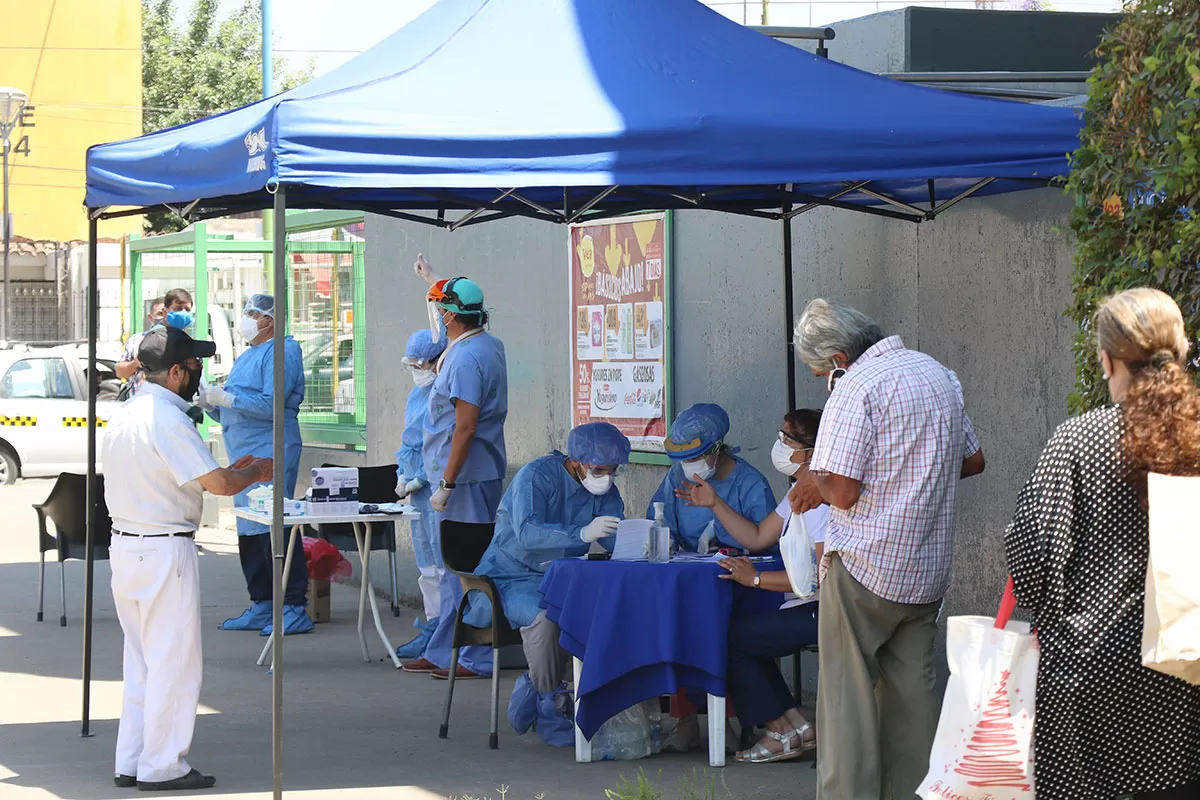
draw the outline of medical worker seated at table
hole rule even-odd
[[[426,621],[415,625],[420,632],[414,639],[396,649],[397,658],[416,659],[422,656],[439,623],[440,584],[444,571],[435,516],[430,502],[432,491],[423,463],[424,428],[428,414],[430,390],[437,376],[435,370],[436,362],[446,347],[447,339],[443,336],[434,341],[431,329],[421,329],[409,337],[402,362],[410,372],[415,385],[408,395],[405,408],[405,423],[400,450],[396,453],[397,467],[397,493],[401,499],[407,498],[422,516],[410,523],[415,559],[419,571],[418,584],[422,597]]]
[[[646,517],[654,519],[654,502],[664,502],[665,520],[677,545],[685,550],[706,553],[719,547],[742,548],[711,509],[687,505],[687,493],[698,477],[707,481],[724,501],[741,516],[754,520],[764,519],[775,506],[773,493],[765,477],[748,463],[736,457],[736,449],[731,449],[723,442],[730,429],[729,415],[717,404],[696,404],[681,412],[672,424],[664,445],[672,465],[648,507]]]
[[[568,436],[567,453],[555,451],[522,467],[503,496],[497,515],[494,538],[475,572],[492,578],[498,588],[509,624],[521,632],[529,671],[516,681],[508,712],[511,725],[520,734],[532,726],[546,743],[566,747],[574,743],[572,701],[564,683],[569,660],[558,644],[559,629],[540,608],[539,586],[549,560],[584,555],[595,541],[611,551],[616,527],[624,515],[624,503],[613,481],[619,468],[628,463],[631,446],[627,438],[610,423],[594,422],[575,427]],[[465,620],[470,625],[487,628],[491,619],[491,605],[486,597],[475,594]]]
[[[213,386],[206,388],[204,408],[221,424],[226,449],[231,462],[247,456],[270,457],[273,451],[274,366],[272,341],[275,329],[275,301],[270,294],[255,294],[248,300],[237,330],[251,345],[236,360],[223,387]],[[268,636],[271,632],[273,565],[269,527],[238,518],[237,523],[239,554],[252,605],[238,617],[227,620],[220,626],[221,630],[254,630]],[[301,346],[289,335],[284,339],[285,391],[285,497],[294,496],[302,447],[298,415],[306,391]],[[315,625],[304,609],[308,577],[303,552],[294,554],[285,590],[283,618],[285,634],[309,633]],[[248,494],[258,483],[235,495],[235,507],[248,506]]]
[[[735,754],[738,762],[763,763],[793,759],[816,748],[816,735],[810,722],[799,712],[775,659],[817,643],[818,595],[800,598],[793,594],[785,551],[785,569],[758,570],[756,563],[744,558],[727,558],[719,564],[729,572],[721,577],[747,587],[784,594],[784,603],[776,610],[765,611],[735,610],[729,628],[728,694],[744,731],[765,724],[767,733],[752,748]],[[776,546],[786,534],[792,514],[790,499],[786,496],[776,509],[757,524],[737,513],[716,494],[712,485],[700,479],[688,494],[690,504],[711,509],[743,548],[755,553]],[[771,453],[775,468],[792,479],[808,463],[814,448],[822,412],[804,408],[787,414]],[[818,565],[822,559],[829,506],[823,505],[802,514],[806,529],[812,544],[811,565]]]

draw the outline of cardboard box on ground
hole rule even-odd
[[[315,623],[321,623],[328,622],[331,617],[331,582],[326,580],[313,580],[309,579],[306,595],[306,611]]]

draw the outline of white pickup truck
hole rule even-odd
[[[64,345],[50,348],[18,346],[11,350],[0,350],[0,484],[12,484],[19,477],[48,477],[64,472],[85,472],[87,459],[87,351],[85,346]],[[104,434],[104,425],[116,406],[116,394],[119,387],[114,368],[118,353],[100,352],[97,358],[101,391],[97,409],[99,444]]]

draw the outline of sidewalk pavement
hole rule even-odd
[[[489,681],[461,681],[456,688],[448,741],[436,738],[446,683],[394,670],[367,620],[371,663],[362,662],[356,635],[357,589],[335,584],[332,591],[333,619],[308,636],[287,637],[285,646],[284,787],[287,798],[420,800],[468,797],[511,800],[601,798],[624,777],[635,778],[639,768],[665,788],[665,798],[677,798],[679,781],[707,773],[717,781],[717,798],[808,798],[814,795],[815,772],[807,761],[768,765],[730,765],[722,770],[707,769],[706,750],[684,755],[664,755],[636,762],[575,763],[573,750],[547,747],[532,733],[517,737],[502,714],[517,672],[502,674],[500,750],[487,749]],[[113,787],[113,751],[120,706],[122,635],[114,613],[107,561],[96,561],[91,718],[92,739],[80,737],[83,563],[67,562],[67,628],[59,627],[59,569],[53,553],[47,555],[45,622],[36,622],[38,567],[36,517],[30,506],[48,495],[53,482],[33,480],[0,489],[0,518],[8,521],[0,538],[0,796],[3,800],[104,799],[154,796]],[[205,668],[200,710],[190,760],[200,771],[217,776],[217,787],[195,796],[252,800],[271,797],[271,678],[254,663],[264,640],[253,633],[217,631],[217,624],[246,607],[245,591],[232,532],[205,529],[199,533]],[[404,608],[398,620],[387,613],[383,624],[395,644],[408,640],[414,611]]]

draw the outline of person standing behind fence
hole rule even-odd
[[[1018,499],[1016,512],[1004,540],[1018,605],[1031,609],[1040,644],[1034,724],[1036,793],[1039,800],[1078,800],[1124,796],[1170,800],[1200,797],[1200,687],[1142,666],[1141,654],[1149,547],[1149,522],[1146,508],[1147,474],[1190,475],[1200,474],[1200,395],[1185,367],[1189,346],[1180,309],[1170,297],[1157,290],[1142,288],[1117,293],[1102,305],[1095,318],[1100,363],[1114,404],[1063,422],[1054,433]]]
[[[884,337],[878,325],[863,312],[818,298],[807,305],[793,334],[796,352],[817,376],[825,376],[830,390],[810,464],[797,472],[791,496],[796,513],[830,503],[818,623],[819,670],[817,718],[821,727],[817,797],[826,800],[871,800],[912,797],[926,774],[939,711],[933,651],[940,603],[949,585],[958,481],[984,471],[984,456],[966,411],[956,375],[927,355],[905,348],[899,336]]]
[[[437,377],[432,387],[424,443],[424,464],[430,483],[437,486],[430,500],[440,533],[442,520],[470,523],[494,523],[502,494],[502,487],[507,465],[504,430],[507,413],[507,367],[503,342],[485,331],[488,320],[482,289],[472,280],[462,277],[434,282],[427,295],[431,316],[431,330],[449,339],[446,349],[437,361]],[[448,679],[455,619],[462,592],[458,578],[446,569],[441,583],[439,624],[422,658],[403,664],[405,672],[428,673],[438,679]],[[490,677],[492,667],[492,649],[487,647],[463,647],[456,678]]]
[[[113,523],[110,551],[113,596],[124,639],[122,709],[117,738],[114,782],[118,788],[161,790],[207,789],[216,781],[192,768],[186,760],[193,734],[202,672],[198,559],[193,535],[200,523],[203,491],[227,497],[272,476],[273,461],[247,456],[226,469],[219,468],[185,411],[199,384],[201,360],[215,354],[214,342],[197,342],[181,330],[160,328],[146,334],[136,355],[147,380],[143,392],[113,412],[100,451],[106,471],[105,498]]]
[[[145,335],[151,330],[166,325],[168,313],[185,311],[190,312],[193,306],[193,299],[189,292],[181,288],[169,290],[164,297],[153,301],[149,318],[150,326],[145,332],[132,335],[127,342],[121,361],[114,366],[118,377],[128,381],[129,389],[122,399],[132,398],[145,382],[142,367],[137,357],[138,350]]]
[[[267,456],[273,452],[274,392],[285,391],[284,450],[285,497],[293,497],[297,483],[302,446],[298,415],[306,391],[302,349],[290,335],[284,338],[285,387],[274,386],[274,363],[275,299],[269,294],[255,294],[248,300],[238,326],[239,334],[251,344],[236,360],[223,387],[211,386],[206,389],[203,408],[221,424],[226,449],[231,460],[247,455]],[[222,630],[258,630],[263,636],[272,633],[273,564],[270,528],[265,525],[238,518],[237,525],[239,554],[252,606],[236,618],[228,619],[220,626]],[[305,608],[308,576],[304,552],[297,551],[293,554],[290,574],[286,578],[283,616],[285,634],[309,633],[315,627]],[[235,506],[247,507],[249,488],[235,496]]]

